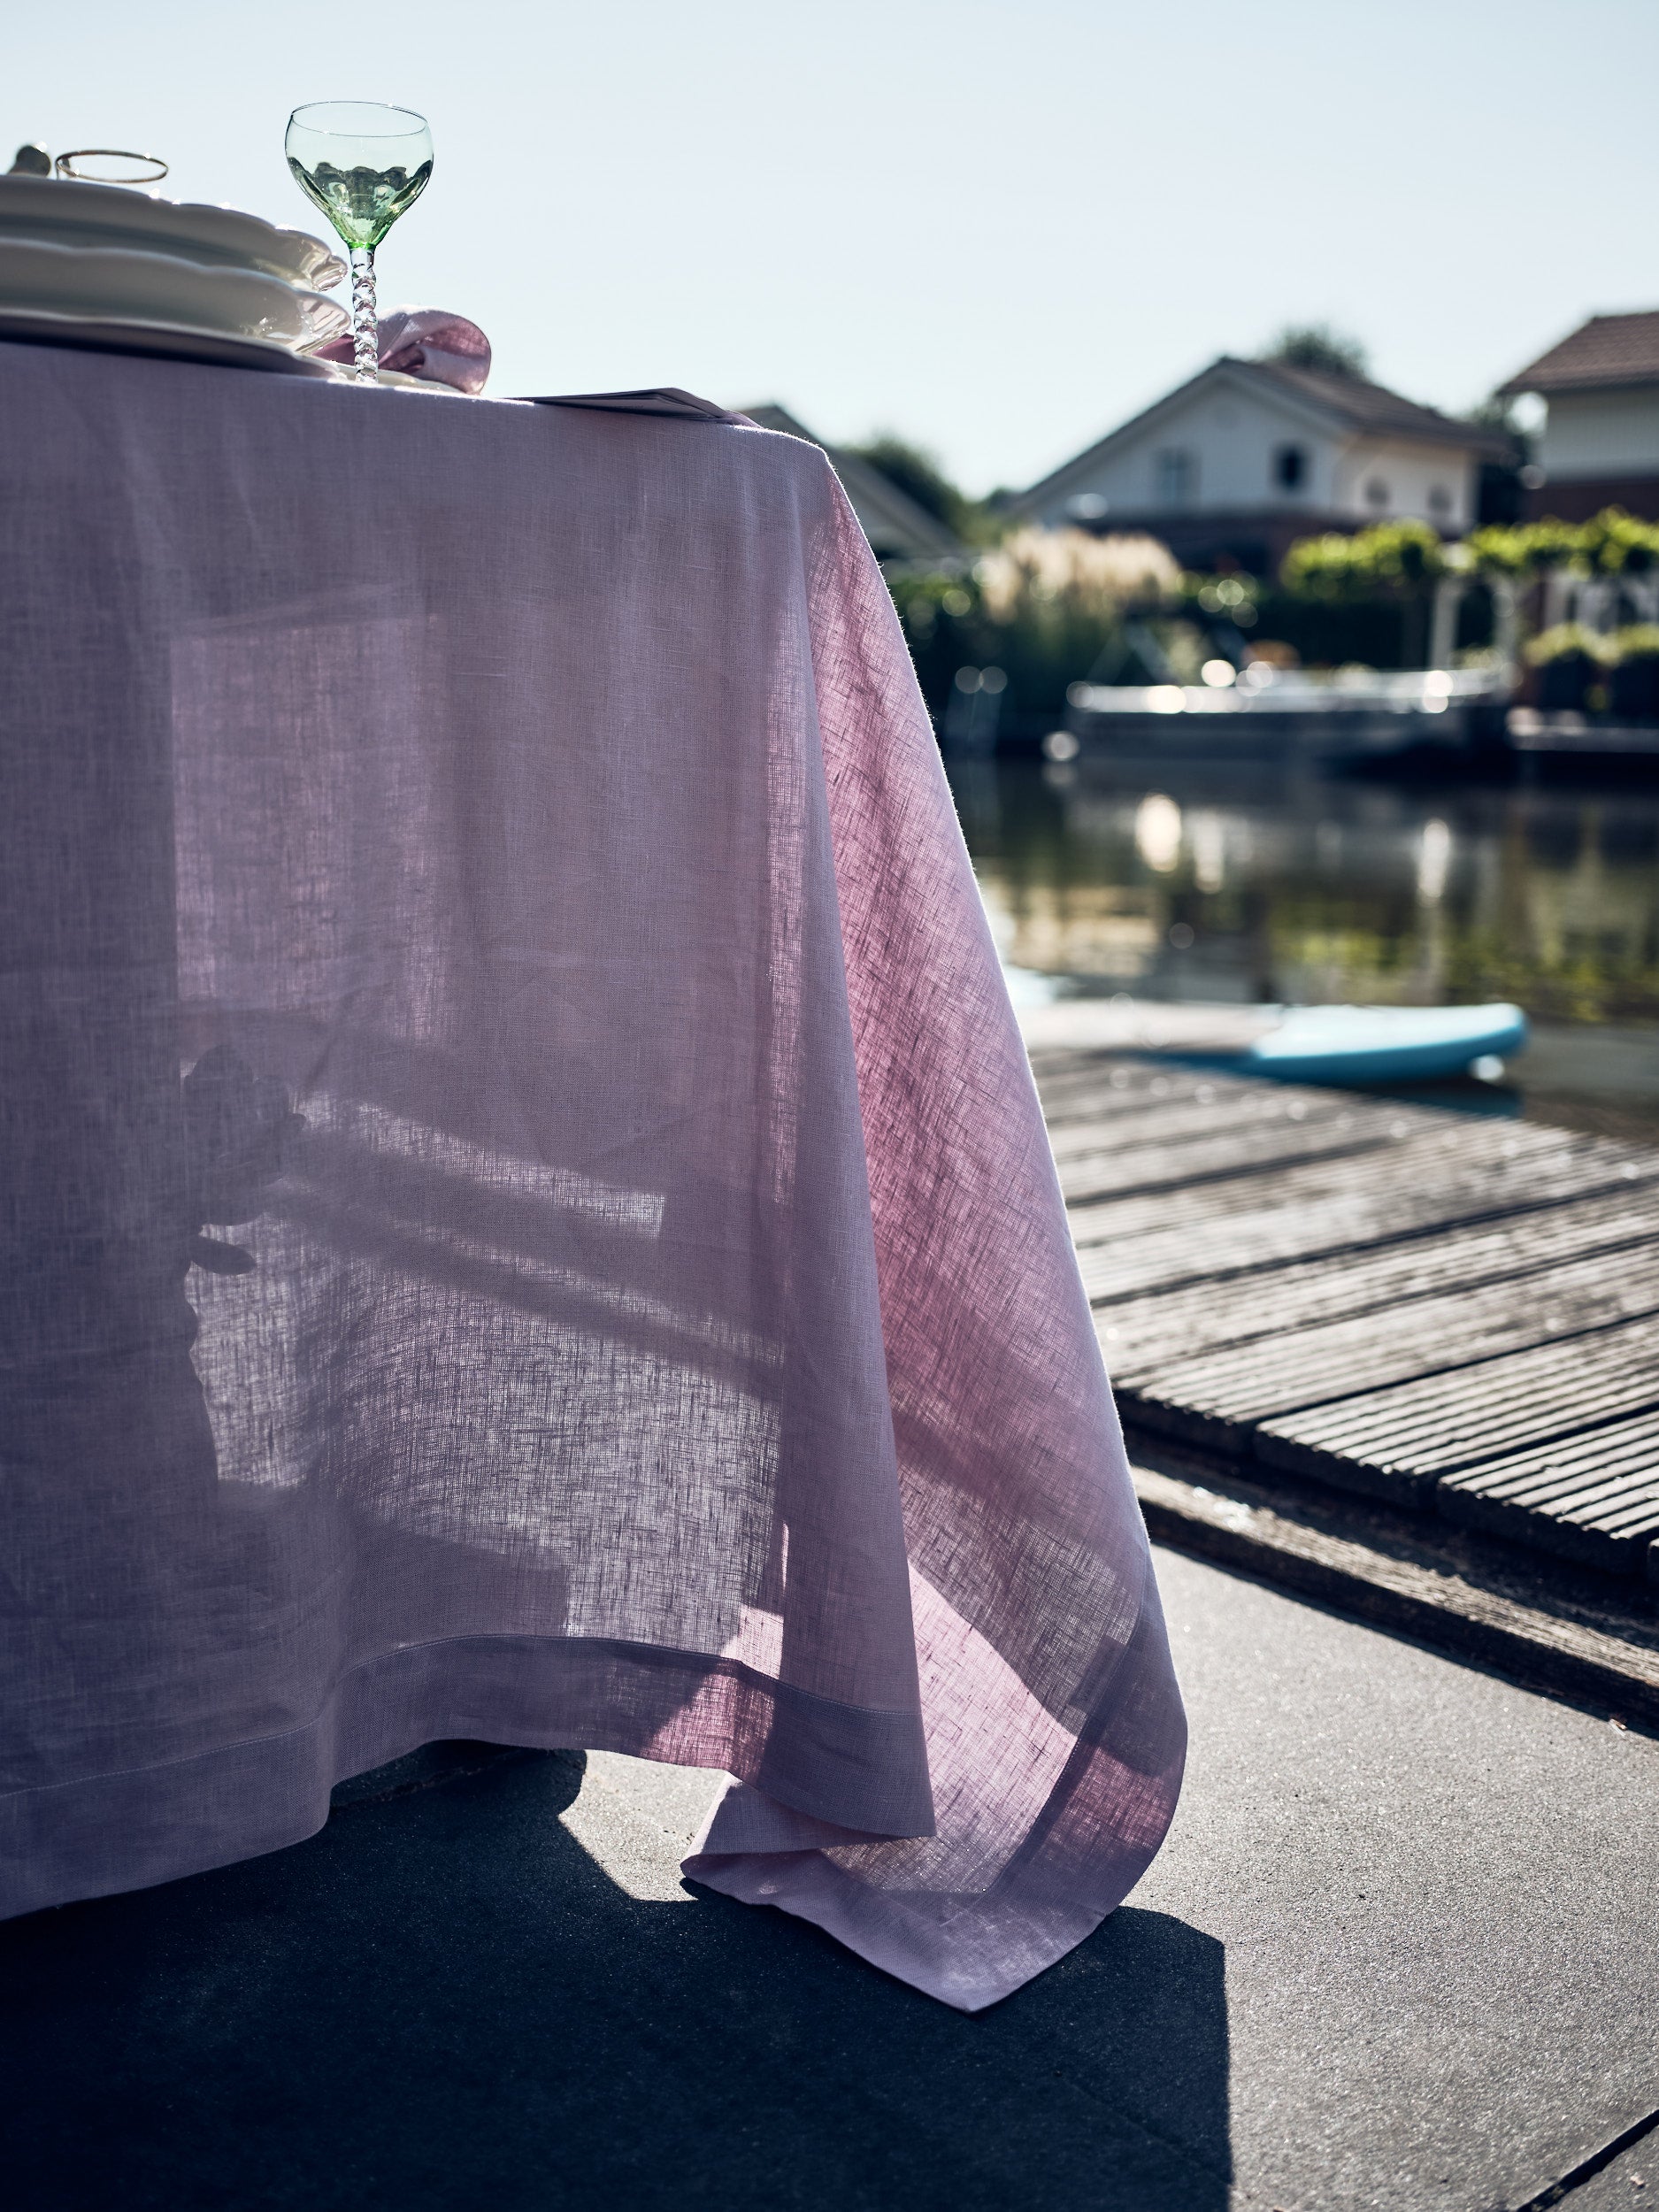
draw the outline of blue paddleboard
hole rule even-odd
[[[1294,1010],[1240,1056],[1240,1071],[1286,1079],[1363,1086],[1456,1076],[1482,1057],[1506,1058],[1525,1047],[1529,1031],[1524,1011],[1511,1003],[1439,1008],[1325,1006]]]

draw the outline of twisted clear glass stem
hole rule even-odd
[[[356,373],[359,381],[378,382],[378,324],[373,248],[352,246],[349,250]]]

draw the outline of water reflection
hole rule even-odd
[[[1659,1132],[1659,793],[1442,786],[1422,791],[1290,772],[1161,767],[1146,772],[1084,758],[1076,762],[972,761],[953,764],[950,778],[1003,960],[1080,988],[1186,1002],[1440,1003],[1516,1000],[1539,1025],[1529,1103],[1550,1118],[1574,1118],[1571,1101],[1601,1102],[1578,1125]]]

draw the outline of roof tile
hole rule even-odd
[[[1508,451],[1508,441],[1502,436],[1419,403],[1363,378],[1313,371],[1274,360],[1241,365],[1341,417],[1354,429],[1369,434],[1394,435],[1453,442],[1466,449]]]
[[[1500,388],[1503,395],[1550,392],[1611,386],[1659,382],[1659,310],[1594,317]]]

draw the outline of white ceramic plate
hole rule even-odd
[[[42,343],[75,349],[153,356],[190,362],[238,366],[345,381],[349,380],[347,371],[270,341],[227,336],[215,333],[137,322],[102,321],[51,313],[10,310],[0,305],[0,342]]]
[[[349,313],[339,302],[251,269],[205,265],[167,254],[60,245],[0,234],[0,310],[41,312],[97,321],[159,325],[280,343],[296,351],[327,342],[349,328]]]
[[[356,385],[355,374],[349,367],[308,355],[269,341],[235,337],[178,326],[115,321],[101,321],[44,312],[9,310],[0,305],[0,342],[20,342],[159,357],[198,363],[232,365],[305,375]],[[379,387],[455,399],[471,396],[441,383],[382,369]]]
[[[69,245],[121,247],[177,256],[205,264],[251,269],[305,288],[326,290],[342,282],[347,271],[334,249],[307,234],[282,228],[232,208],[176,202],[128,188],[26,175],[0,175],[0,237],[24,236]]]

